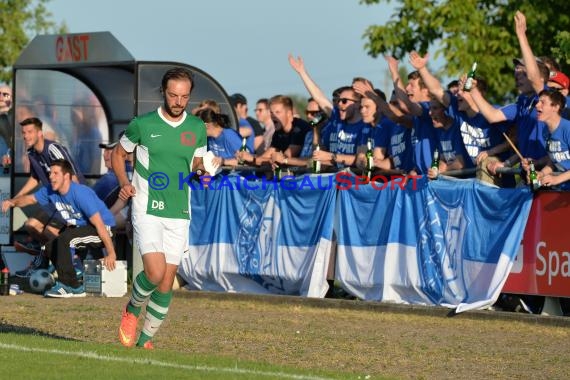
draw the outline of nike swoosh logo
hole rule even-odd
[[[153,138],[160,137],[161,135],[160,134],[154,135],[156,134],[151,134],[150,137]]]
[[[130,345],[131,342],[131,338],[125,335],[121,328],[120,330],[119,328],[119,333],[121,337],[121,341],[122,341],[124,345]]]

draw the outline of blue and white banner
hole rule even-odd
[[[336,193],[331,176],[304,176],[297,179],[284,179],[277,185],[267,181],[243,181],[243,177],[235,175],[217,178],[208,190],[192,190],[192,218],[190,230],[190,253],[182,259],[179,272],[189,289],[250,293],[265,293],[295,295],[323,298],[328,288],[326,278],[331,248]]]
[[[389,302],[455,307],[457,312],[489,306],[496,300],[508,275],[521,242],[532,201],[532,195],[527,188],[502,189],[486,186],[474,180],[448,180],[442,178],[435,181],[418,181],[415,191],[410,181],[404,191],[397,186],[379,191],[368,185],[339,192],[336,218],[338,239],[336,270],[336,278],[345,290],[362,299]]]

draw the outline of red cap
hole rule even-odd
[[[557,71],[559,72],[554,72],[556,73],[547,80],[550,82],[554,82],[560,85],[565,89],[569,89],[570,85],[570,79],[564,73]]]

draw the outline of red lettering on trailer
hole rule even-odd
[[[88,44],[90,36],[86,34],[84,35],[76,35],[58,36],[56,40],[56,59],[60,62],[69,62],[88,61]]]

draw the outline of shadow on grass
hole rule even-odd
[[[56,339],[71,341],[77,341],[77,339],[74,339],[44,332],[40,330],[33,328],[12,325],[10,324],[0,323],[0,333],[14,333],[18,334],[27,335],[41,336]]]

